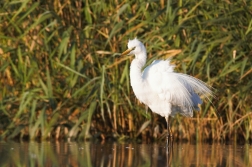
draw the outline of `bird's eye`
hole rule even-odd
[[[131,49],[132,50],[133,50],[137,47],[136,46]]]

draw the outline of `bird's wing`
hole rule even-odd
[[[198,108],[198,104],[201,104],[202,102],[198,95],[199,94],[206,95],[211,95],[211,91],[207,85],[203,82],[195,78],[185,74],[177,73],[173,72],[174,66],[169,64],[169,60],[159,60],[155,61],[143,71],[143,78],[147,81],[152,92],[156,92],[160,99],[161,99],[171,103],[173,105],[180,106],[189,107],[193,108],[197,110]]]

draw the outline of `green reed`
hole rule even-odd
[[[0,30],[0,89],[0,134],[2,138],[57,139],[80,139],[93,137],[100,139],[113,138],[120,139],[161,140],[165,139],[166,129],[164,119],[145,110],[145,106],[139,103],[134,96],[129,81],[129,67],[132,57],[121,57],[120,53],[126,49],[127,40],[136,37],[142,40],[146,45],[149,57],[148,64],[155,59],[161,59],[173,57],[172,61],[176,66],[176,71],[192,75],[206,82],[214,88],[216,98],[204,101],[201,112],[195,114],[194,118],[185,118],[181,116],[177,116],[170,121],[175,140],[186,140],[191,141],[198,140],[232,140],[247,141],[252,139],[251,108],[251,90],[252,86],[251,77],[252,23],[251,16],[252,10],[250,1],[191,1],[187,0],[173,1],[138,1],[134,2],[126,1],[119,2],[115,1],[103,2],[97,1],[46,1],[40,2],[29,0],[23,1],[6,1],[1,3],[0,14],[1,19]]]

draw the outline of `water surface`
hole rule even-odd
[[[203,143],[196,144],[184,143],[174,143],[172,149],[167,155],[166,144],[146,144],[124,143],[113,143],[73,142],[28,142],[0,141],[0,166],[3,167],[24,166],[31,167],[39,166],[44,167],[65,167],[63,166],[72,167],[104,167],[102,166],[111,167],[156,167],[167,166],[184,167],[188,166],[193,167],[202,166],[227,167],[252,167],[252,146],[248,144],[244,145],[205,144]]]

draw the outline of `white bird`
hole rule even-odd
[[[167,137],[167,144],[168,142],[169,130],[169,126],[168,119],[170,115],[173,116],[178,113],[183,115],[193,117],[193,110],[200,110],[198,105],[203,103],[199,96],[201,95],[206,97],[209,96],[213,96],[211,89],[212,88],[202,81],[186,74],[178,73],[174,72],[173,70],[175,66],[170,64],[170,60],[154,60],[151,65],[148,66],[142,71],[143,66],[146,64],[147,55],[145,46],[136,38],[128,41],[128,49],[121,55],[135,55],[135,57],[131,63],[130,70],[130,80],[133,91],[138,100],[146,105],[154,112],[160,115],[166,119],[168,136]]]

